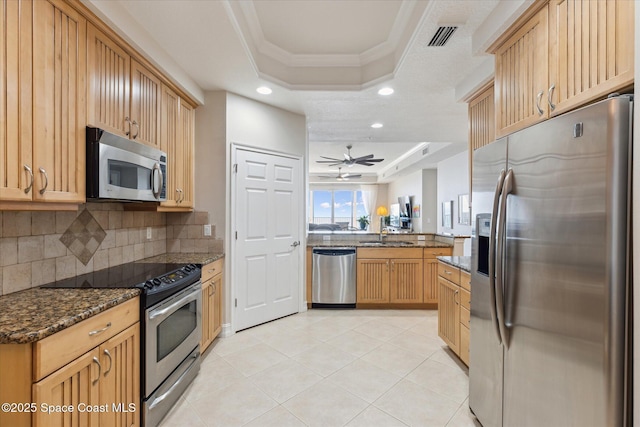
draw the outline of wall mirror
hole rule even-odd
[[[469,198],[469,194],[462,194],[458,196],[458,223],[462,225],[470,225],[470,215]]]
[[[446,201],[442,203],[442,226],[449,229],[453,228],[453,201]]]

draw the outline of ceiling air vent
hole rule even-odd
[[[439,47],[444,46],[451,37],[456,30],[457,30],[458,26],[440,26],[436,31],[436,32],[427,46],[433,47],[431,46]]]

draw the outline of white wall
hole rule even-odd
[[[438,221],[438,185],[437,169],[424,169],[422,172],[422,195],[421,218],[418,220],[422,222],[422,232],[427,233],[435,233],[439,230],[437,229]]]
[[[471,225],[462,225],[458,223],[458,196],[462,194],[469,194],[468,150],[438,163],[437,174],[437,187],[438,201],[437,224],[438,232],[445,233],[452,233],[456,235],[462,235],[471,236]],[[444,228],[442,225],[442,202],[453,200],[453,228]],[[464,251],[464,255],[471,255],[470,239],[466,239]]]
[[[403,196],[414,196],[414,205],[422,205],[422,171],[419,170],[408,175],[400,177],[388,184],[388,202],[387,207],[391,204],[398,203],[398,197]],[[412,227],[414,232],[422,233],[422,221],[420,219],[416,221],[412,221]]]

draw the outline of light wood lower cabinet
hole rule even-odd
[[[36,409],[30,412],[0,412],[0,425],[16,427],[29,426],[138,426],[140,422],[140,344],[139,299],[135,298],[35,343],[23,344],[0,344],[0,398],[5,402],[32,402]],[[52,411],[48,413],[45,409],[52,406]],[[59,341],[57,334],[65,334]]]
[[[423,301],[433,306],[438,304],[438,263],[437,256],[451,256],[453,252],[453,249],[449,247],[444,248],[424,248],[423,257],[424,261],[423,268]]]
[[[438,334],[458,357],[467,365],[469,365],[470,312],[470,275],[466,272],[442,262],[438,262],[438,282],[439,292],[438,315]]]
[[[224,263],[223,258],[202,267],[202,301],[203,305],[202,312],[202,337],[199,351],[204,352],[219,334],[222,328],[222,309],[223,269]]]
[[[423,252],[422,248],[357,248],[357,304],[375,304],[390,305],[423,304]]]

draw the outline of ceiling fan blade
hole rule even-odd
[[[364,163],[375,163],[384,161],[384,159],[376,159],[370,158],[372,159],[368,159],[364,160]],[[357,163],[361,164],[360,162]]]
[[[371,154],[364,156],[355,158],[353,159],[357,162],[364,160],[370,159],[374,157],[374,155],[372,154]]]
[[[359,162],[358,165],[367,166],[373,166],[374,164],[375,163]]]
[[[321,158],[334,161],[343,161],[340,159],[332,158],[324,156],[320,156],[320,158]]]
[[[343,177],[341,178],[346,179],[355,178],[359,178],[363,175],[359,174],[346,174],[341,176]]]

